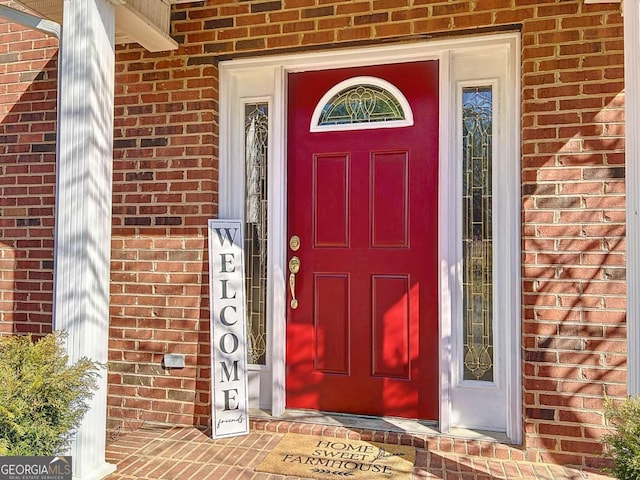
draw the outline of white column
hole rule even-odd
[[[625,145],[626,155],[627,249],[627,315],[628,337],[628,394],[640,394],[640,133],[640,0],[624,0],[624,46],[625,68],[626,141]]]
[[[112,188],[115,12],[110,0],[64,0],[62,41],[59,57],[61,63],[59,85],[58,128],[58,147],[54,287],[54,329],[68,332],[67,351],[72,362],[84,356],[106,364],[108,345],[111,218]],[[69,454],[73,456],[74,479],[83,480],[101,479],[116,469],[105,461],[107,376],[103,368],[99,382],[99,388],[90,402],[90,409],[83,420]]]

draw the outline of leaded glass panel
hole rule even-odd
[[[399,101],[387,90],[379,86],[367,84],[362,84],[349,87],[341,91],[331,98],[323,108],[318,122],[319,126],[363,123],[382,122],[404,120],[405,115]]]
[[[493,112],[491,87],[464,88],[462,93],[463,169],[463,235],[463,304],[464,380],[493,381],[494,371],[493,322],[493,248],[492,225],[492,130]]]
[[[268,134],[268,103],[253,103],[245,105],[245,264],[247,307],[248,363],[262,365],[266,364],[266,308],[267,274],[267,160]]]

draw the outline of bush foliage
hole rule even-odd
[[[11,456],[48,456],[62,454],[68,447],[75,431],[88,408],[87,400],[91,398],[97,386],[98,364],[85,358],[70,366],[64,347],[64,335],[58,332],[49,335],[33,343],[31,336],[12,336],[0,337],[0,455]]]
[[[615,403],[608,399],[605,408],[605,417],[613,427],[612,432],[604,436],[602,440],[607,447],[607,455],[612,458],[612,467],[605,469],[609,473],[621,480],[635,480],[640,479],[640,397],[630,397],[620,403]]]

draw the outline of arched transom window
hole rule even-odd
[[[313,114],[310,127],[311,132],[400,127],[413,125],[413,115],[409,104],[402,92],[392,84],[379,78],[367,76],[359,76],[338,83],[325,94],[318,103]]]

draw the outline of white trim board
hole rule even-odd
[[[269,283],[268,300],[269,365],[250,381],[258,390],[271,392],[271,398],[260,397],[256,407],[270,409],[274,416],[283,415],[285,407],[286,244],[287,195],[286,188],[286,100],[287,74],[293,72],[438,59],[440,67],[440,121],[439,236],[438,243],[440,270],[439,288],[440,342],[440,431],[446,431],[456,426],[451,417],[451,353],[451,322],[454,312],[453,303],[458,296],[458,260],[451,238],[454,213],[456,206],[454,115],[452,108],[457,80],[451,68],[451,60],[461,55],[483,55],[498,53],[505,59],[503,88],[507,105],[505,131],[500,133],[506,144],[503,155],[513,160],[505,174],[510,179],[503,187],[510,200],[504,224],[511,234],[505,247],[508,253],[499,267],[499,274],[509,276],[500,295],[504,306],[497,310],[509,320],[503,331],[506,346],[504,350],[506,401],[506,433],[512,443],[520,443],[522,438],[522,409],[520,359],[521,342],[520,251],[519,98],[520,73],[519,68],[520,37],[516,32],[500,34],[361,48],[226,61],[220,63],[220,218],[233,218],[243,214],[243,105],[257,98],[270,99],[268,216],[269,221],[268,272]],[[268,386],[260,387],[260,382],[268,382]]]
[[[640,0],[624,0],[624,50],[625,72],[626,134],[625,139],[626,162],[627,242],[627,331],[628,339],[627,358],[628,392],[631,396],[640,394],[640,257],[640,192],[638,188],[640,184],[640,138],[636,133],[640,127]]]

